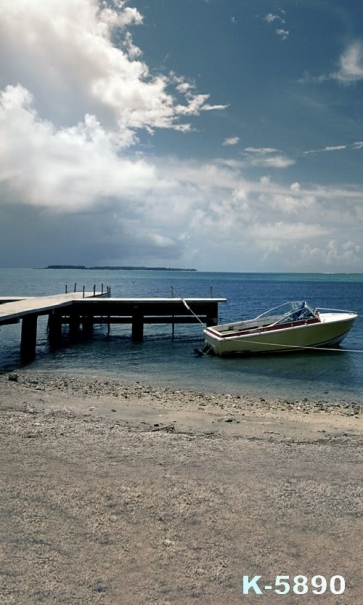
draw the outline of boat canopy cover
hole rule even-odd
[[[295,301],[291,302],[288,302],[273,308],[255,318],[260,320],[266,318],[273,324],[277,325],[281,323],[298,321],[310,319],[318,319],[319,318],[317,310],[313,311],[305,301]]]

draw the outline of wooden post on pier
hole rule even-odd
[[[214,317],[208,315],[206,318],[206,325],[207,327],[214,326],[218,324],[218,318]]]
[[[55,345],[60,342],[62,334],[62,318],[61,314],[56,312],[54,310],[49,314],[48,327],[48,337],[51,345]]]
[[[132,340],[135,342],[140,342],[144,339],[143,338],[144,318],[142,312],[136,308],[135,308],[134,312],[132,316]]]
[[[88,337],[91,337],[93,333],[93,316],[91,315],[85,315],[87,316],[83,316],[82,323],[83,330],[84,334]]]
[[[80,326],[80,318],[78,314],[72,313],[71,312],[69,319],[69,335],[71,340],[73,341],[77,340],[78,335]]]
[[[21,340],[21,356],[24,362],[28,362],[32,361],[35,357],[36,347],[37,325],[37,314],[29,314],[22,317]]]
[[[218,323],[218,304],[216,304],[212,303],[209,307],[206,318],[206,324],[209,328],[209,326],[217,325]]]

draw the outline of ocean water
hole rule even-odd
[[[0,327],[0,372],[8,372],[22,367],[23,371],[48,371],[89,375],[99,378],[105,377],[165,386],[228,393],[247,394],[262,397],[279,397],[297,400],[306,397],[332,402],[340,400],[363,403],[363,274],[285,274],[231,273],[127,270],[123,271],[93,270],[9,269],[0,269],[0,296],[31,296],[63,293],[67,284],[68,291],[98,288],[110,286],[113,296],[128,297],[223,297],[228,301],[219,305],[220,321],[229,321],[251,317],[263,312],[269,308],[290,300],[306,300],[314,307],[352,310],[359,313],[356,323],[337,351],[298,352],[288,355],[242,358],[196,357],[193,350],[203,346],[202,328],[200,324],[175,327],[175,338],[171,338],[171,326],[145,326],[144,343],[133,343],[130,338],[130,326],[112,326],[109,335],[106,327],[96,327],[92,341],[82,341],[71,345],[65,335],[63,346],[55,351],[49,350],[45,317],[38,320],[37,356],[34,362],[24,368],[19,355],[20,325]]]

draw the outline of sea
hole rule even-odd
[[[198,323],[191,325],[175,325],[173,338],[171,326],[145,325],[143,343],[133,343],[130,337],[131,327],[127,325],[112,325],[109,333],[106,326],[95,326],[93,339],[70,343],[65,334],[62,346],[56,350],[51,350],[48,345],[46,316],[38,319],[37,358],[29,365],[22,365],[20,354],[20,324],[0,327],[0,372],[5,373],[17,370],[92,376],[98,379],[127,381],[178,389],[237,394],[263,398],[275,397],[297,401],[306,398],[334,403],[340,401],[363,403],[363,274],[323,273],[243,273],[160,270],[56,269],[0,269],[0,296],[40,296],[75,291],[111,288],[111,295],[117,297],[211,297],[225,298],[226,302],[219,304],[219,321],[224,322],[253,317],[281,303],[293,300],[305,300],[313,307],[356,311],[359,315],[352,329],[338,349],[331,351],[310,351],[252,357],[235,357],[197,356],[194,351],[203,347],[203,326]]]

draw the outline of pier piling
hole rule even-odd
[[[62,331],[62,316],[54,310],[49,314],[48,325],[48,336],[49,340],[52,345],[56,345],[61,339]]]
[[[80,319],[79,315],[75,313],[71,313],[69,319],[69,331],[70,339],[73,341],[77,340],[78,335],[80,327]]]
[[[35,358],[36,348],[37,324],[37,314],[29,314],[22,317],[21,340],[21,356],[23,361],[27,362],[31,361]]]
[[[140,310],[136,309],[133,314],[132,319],[132,340],[135,342],[142,342],[143,338],[144,324],[144,319],[143,315]]]

